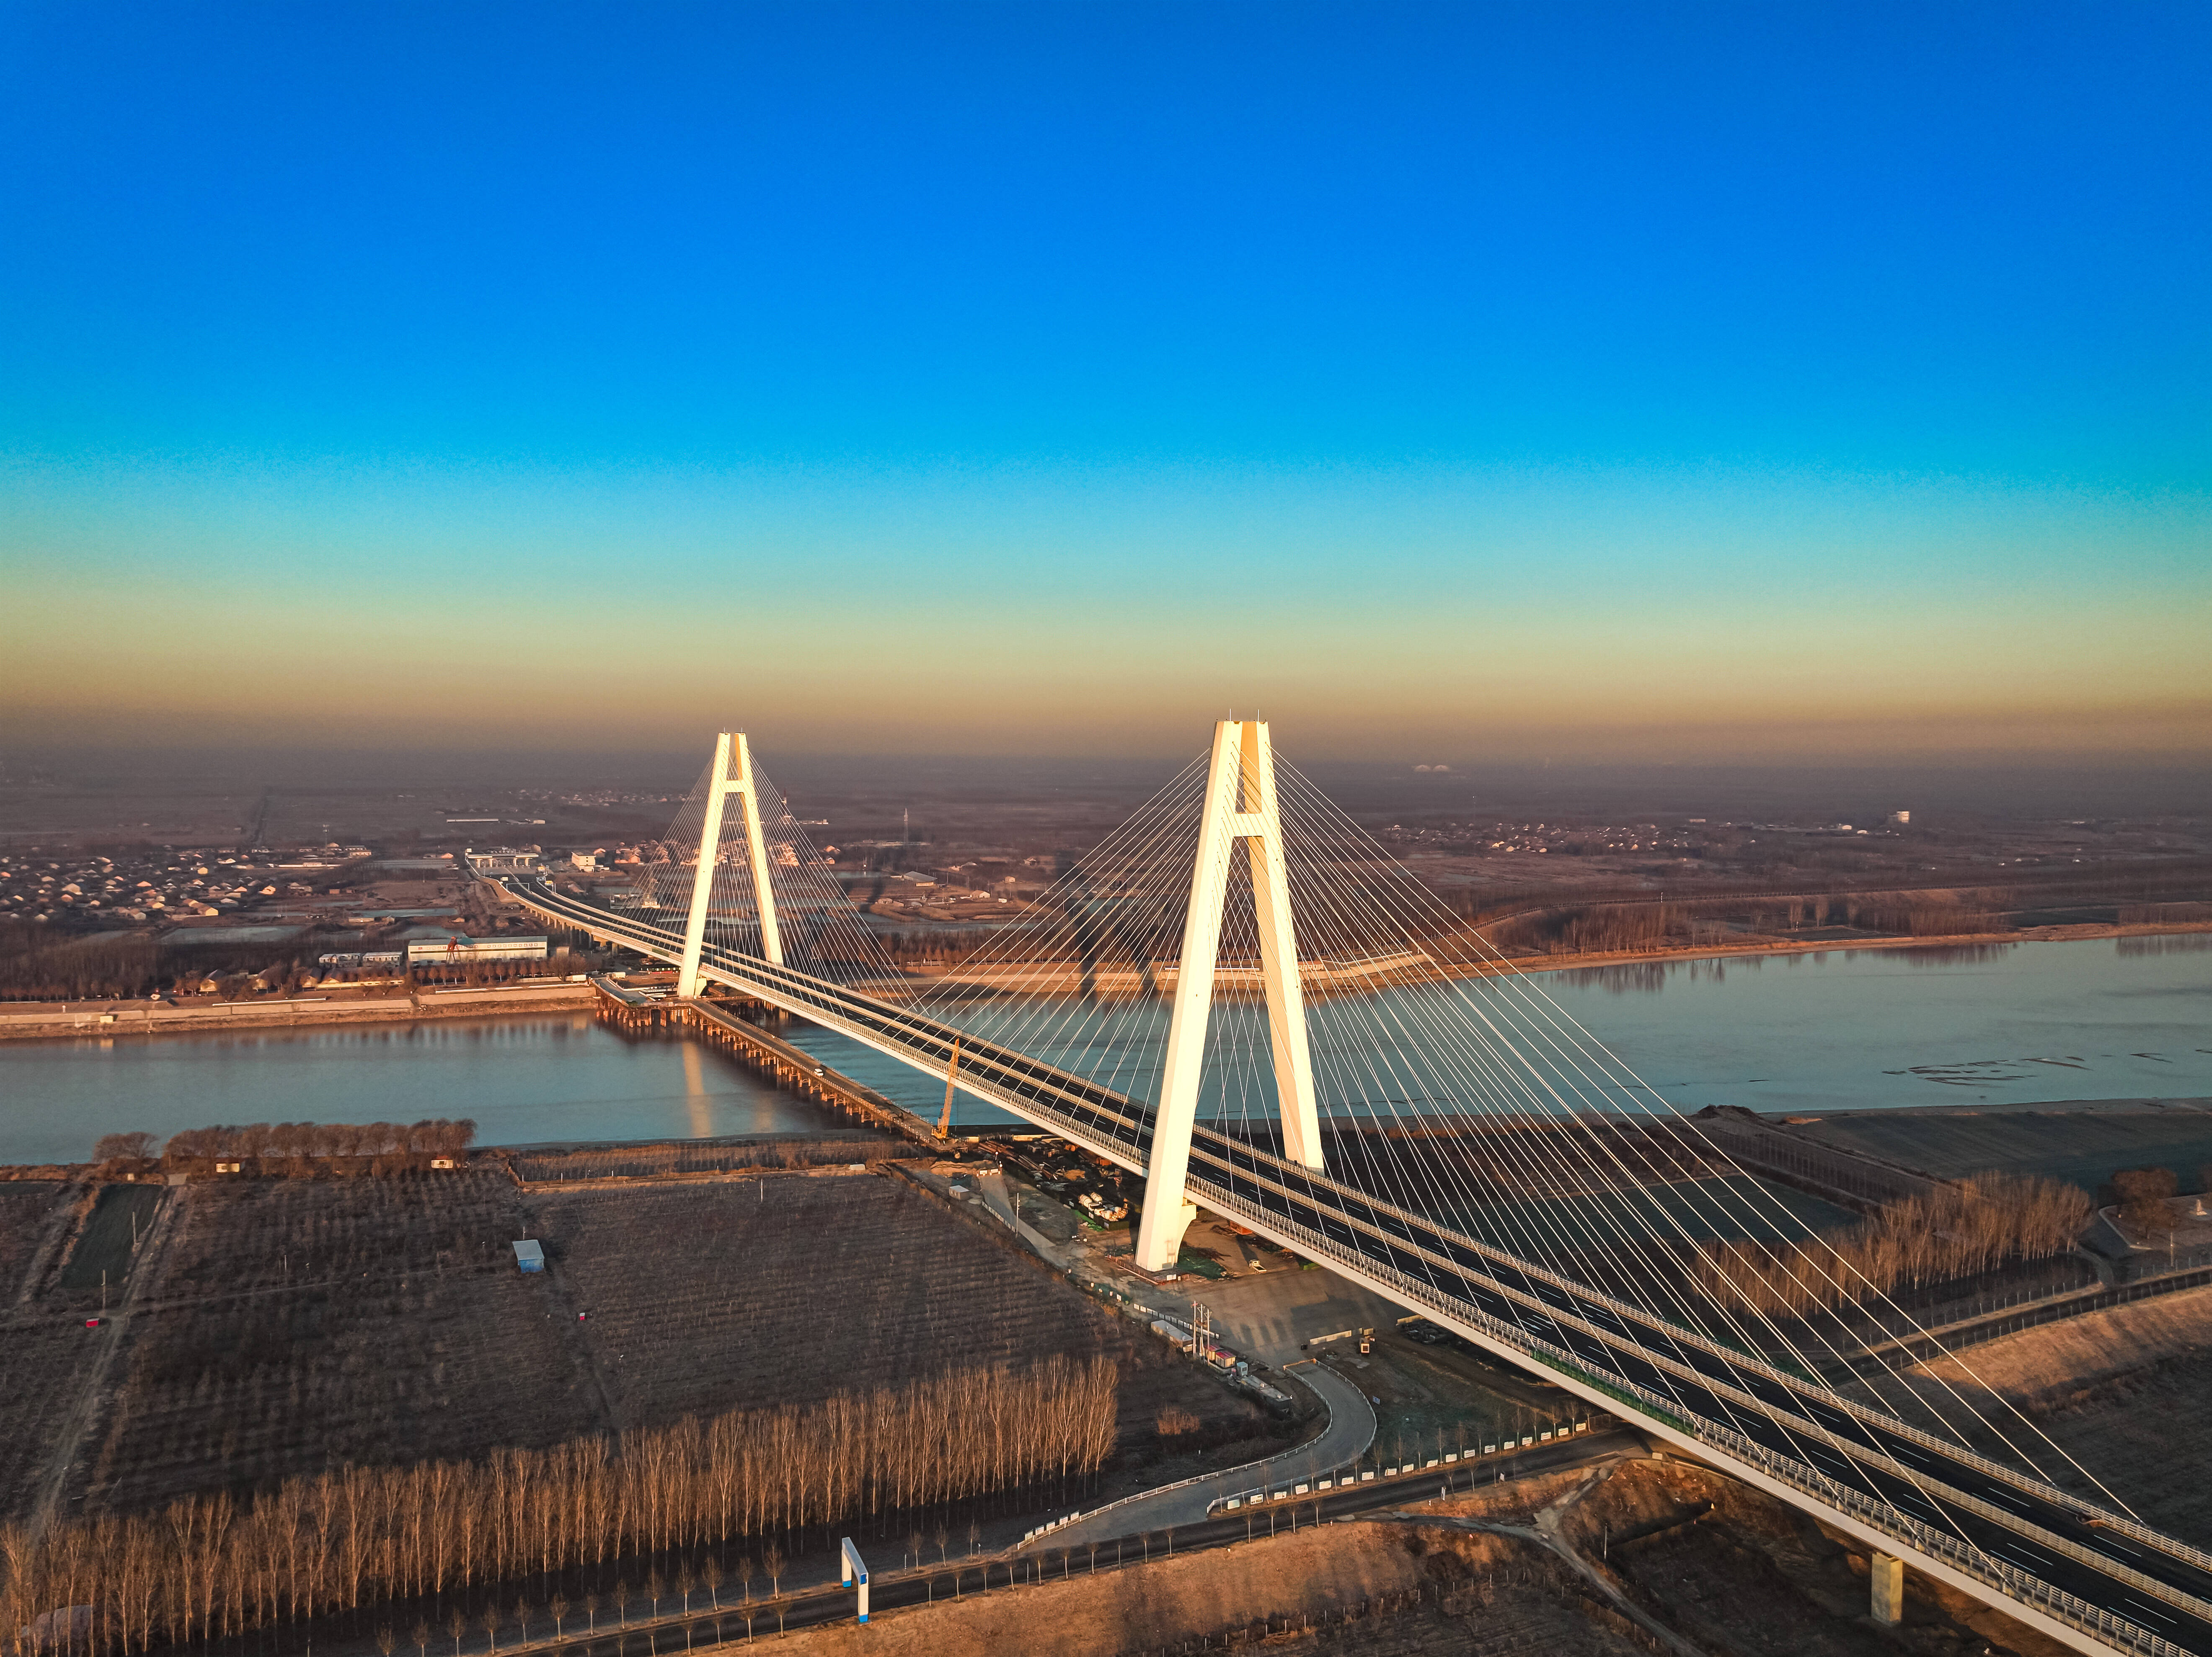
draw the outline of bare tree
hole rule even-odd
[[[719,1589],[724,1579],[724,1573],[718,1561],[710,1552],[702,1561],[700,1569],[701,1581],[710,1593],[713,1607],[719,1614]]]
[[[454,1642],[455,1657],[459,1657],[461,1642],[467,1625],[466,1616],[458,1604],[449,1612],[447,1625]]]
[[[480,1616],[479,1623],[485,1631],[488,1641],[488,1650],[496,1652],[496,1632],[501,1624],[501,1618],[495,1605],[487,1605]]]
[[[410,1632],[410,1641],[418,1646],[418,1657],[426,1657],[428,1642],[432,1632],[426,1619],[418,1617]]]
[[[787,1563],[786,1557],[778,1545],[772,1542],[763,1554],[763,1567],[771,1579],[772,1594],[780,1597],[780,1575]]]
[[[571,1607],[565,1596],[556,1590],[548,1601],[547,1609],[556,1624],[556,1640],[562,1637],[563,1619]]]
[[[379,1624],[374,1636],[374,1642],[380,1657],[390,1657],[398,1643],[392,1627],[387,1623]]]

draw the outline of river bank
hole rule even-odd
[[[2205,937],[2212,945],[2212,921],[2131,924],[2080,923],[2027,928],[2008,932],[1920,936],[1883,936],[1794,941],[1762,938],[1737,944],[1706,944],[1633,950],[1521,956],[1474,967],[1455,975],[1475,977],[1526,975],[1569,970],[1737,958],[1777,957],[1863,950],[1885,951],[1983,947],[2032,943],[2063,943],[2108,939],[2192,935]]]
[[[216,1030],[386,1023],[459,1017],[474,1017],[592,1008],[597,994],[587,983],[427,988],[410,994],[351,997],[312,996],[236,1000],[143,1000],[0,1004],[0,1041],[172,1035]]]
[[[345,994],[220,1001],[142,1000],[0,1004],[0,1041],[88,1037],[140,1036],[229,1029],[298,1028],[538,1012],[594,1005],[589,985],[565,984],[426,989],[406,994],[351,997]],[[2081,923],[1992,932],[1933,936],[1891,936],[1781,941],[1770,938],[1645,950],[1518,956],[1492,962],[1455,964],[1448,970],[1455,977],[1492,978],[1688,962],[1868,951],[1924,950],[2116,938],[2197,936],[2212,944],[2212,922],[2130,924]]]

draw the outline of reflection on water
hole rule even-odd
[[[1545,982],[1562,984],[1576,988],[1598,988],[1617,995],[1638,992],[1655,993],[1664,987],[1670,963],[1662,960],[1607,966],[1566,969],[1544,974]]]
[[[1909,967],[1929,968],[1984,963],[2000,960],[2021,945],[2003,943],[1913,945],[1893,951]]]
[[[1826,963],[1832,956],[1851,960],[1864,956],[1887,956],[1910,967],[1929,968],[1983,963],[2001,959],[2021,945],[2010,943],[1912,945],[1875,950],[1859,949],[1825,950],[1768,956],[1737,956],[1706,958],[1667,958],[1542,972],[1543,984],[1600,989],[1613,994],[1658,992],[1676,977],[1691,983],[1725,983],[1730,973],[1755,973],[1771,966],[1789,967],[1802,962]],[[2212,936],[2203,939],[2120,939],[2122,954],[2130,943],[2179,944],[2193,948],[2212,948]],[[2133,953],[2162,953],[2154,950]]]
[[[161,1135],[217,1123],[405,1120],[437,1116],[475,1119],[480,1143],[709,1137],[743,1133],[816,1131],[828,1124],[823,1112],[766,1083],[716,1050],[677,1036],[625,1037],[582,1013],[360,1028],[196,1034],[155,1038],[15,1044],[0,1050],[0,1162],[83,1161],[98,1135],[142,1129]]]
[[[2161,937],[2124,938],[2117,940],[2118,953],[2124,958],[2212,951],[2212,933]]]
[[[1848,949],[1762,958],[1638,962],[1462,985],[1469,997],[1542,992],[1680,1109],[1724,1103],[1782,1111],[2112,1099],[2212,1099],[2212,937],[2185,937],[1874,950]],[[716,1052],[677,1039],[627,1040],[579,1015],[329,1030],[248,1032],[0,1047],[0,1162],[81,1160],[96,1135],[141,1128],[163,1134],[215,1122],[476,1118],[484,1142],[690,1137],[817,1128],[824,1120],[805,1102],[769,1088]],[[795,1024],[793,1042],[933,1121],[945,1083],[815,1027]],[[1425,1108],[1361,1087],[1354,1056],[1339,1051],[1339,1010],[1314,1008],[1316,1064],[1334,1083],[1325,1109]],[[1116,1050],[1088,1055],[1085,1071],[1140,1097],[1157,1082],[1164,1019],[1133,1019]],[[1206,1114],[1232,1118],[1272,1112],[1272,1083],[1263,1065],[1208,1079]],[[1259,1045],[1255,1008],[1221,1013],[1220,1029],[1248,1050]],[[1006,1120],[963,1093],[955,1111],[961,1123]],[[1408,1026],[1407,1076],[1426,1069]]]

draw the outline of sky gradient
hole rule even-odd
[[[746,727],[783,750],[1182,753],[1230,710],[1267,713],[1291,751],[1320,756],[1806,759],[2212,756],[2212,211],[2206,98],[2212,29],[2203,8],[659,7],[19,8],[0,69],[0,743],[23,749],[159,742],[578,747]]]

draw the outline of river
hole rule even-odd
[[[2212,938],[2198,936],[1660,962],[1540,975],[1545,992],[1681,1108],[1722,1102],[1783,1112],[2148,1097],[2212,1097]],[[474,1118],[483,1143],[690,1137],[820,1130],[833,1121],[690,1040],[629,1040],[580,1015],[434,1023],[398,1029],[282,1031],[17,1045],[0,1053],[0,1162],[82,1160],[97,1134],[143,1128],[160,1134],[216,1122]],[[817,1028],[793,1025],[789,1038],[842,1071],[933,1118],[944,1084]],[[962,1123],[1000,1119],[963,1097],[955,1116]]]

